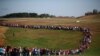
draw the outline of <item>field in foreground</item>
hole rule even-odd
[[[78,47],[80,43],[80,41],[82,38],[83,37],[81,32],[75,31],[70,31],[58,30],[54,30],[40,29],[30,29],[16,28],[11,28],[5,33],[7,42],[5,43],[8,45],[17,46],[21,46],[26,47],[24,46],[31,47],[46,48],[59,50],[62,49],[68,49]],[[78,38],[75,38],[76,37]]]
[[[13,23],[26,24],[37,25],[41,25],[39,24],[44,25],[69,25],[74,26],[72,25],[76,26],[87,27],[91,29],[92,37],[92,42],[89,49],[87,50],[83,53],[81,53],[83,54],[79,56],[99,56],[100,54],[100,42],[99,44],[100,40],[100,15],[94,15],[90,16],[86,16],[82,18],[78,19],[40,19],[28,18],[30,19],[22,18],[16,18],[12,19],[14,18],[6,19],[4,20],[9,20],[5,22]],[[11,34],[8,33],[8,35],[7,32],[9,32],[9,30],[13,31],[13,29],[12,28],[8,29],[8,31],[7,28],[3,27],[4,28],[0,27],[1,30],[5,30],[2,32],[6,34],[6,36]],[[81,21],[78,23],[76,23],[77,20]],[[26,30],[27,32],[24,34],[30,35],[30,34],[27,34],[28,31]],[[44,30],[46,31],[50,33],[50,31],[48,30]],[[55,31],[55,33],[58,33],[60,31]],[[2,38],[6,40],[6,38],[0,36]],[[66,34],[63,32],[60,34],[63,35],[63,33]],[[22,30],[24,33],[25,29]],[[29,37],[33,36],[35,34],[32,35],[31,33],[31,36]],[[69,41],[67,38],[66,41]],[[69,34],[64,35],[66,36]],[[73,34],[75,33],[74,31]],[[76,38],[78,37],[73,37]],[[52,43],[54,42],[49,42]],[[28,30],[30,30],[29,28]],[[7,31],[6,33],[6,29]],[[1,31],[0,33],[2,33]],[[67,31],[66,33],[68,33]],[[70,33],[72,33],[71,31]],[[1,38],[0,40],[1,42]],[[74,48],[73,46],[72,48]],[[41,31],[42,33],[42,30]]]

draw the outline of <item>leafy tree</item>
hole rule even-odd
[[[44,18],[50,17],[54,17],[54,15],[45,14],[41,14],[39,15],[36,13],[29,13],[23,12],[25,13],[14,13],[8,14],[4,16],[1,17],[6,18],[17,18],[30,17],[35,17],[33,18],[42,17],[40,18],[46,17]]]
[[[45,18],[49,17],[49,14],[40,14],[39,17],[44,18],[45,16]]]
[[[84,14],[87,16],[88,15],[93,15],[100,14],[98,11],[99,10],[94,9],[92,12],[88,12]]]
[[[29,13],[29,17],[38,17],[38,14],[36,13]]]
[[[97,14],[98,12],[95,8],[93,11],[93,14]]]

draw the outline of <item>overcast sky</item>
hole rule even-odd
[[[79,16],[84,15],[84,13],[88,11],[93,11],[91,10],[96,9],[100,11],[100,0],[0,0],[0,16],[11,13],[24,12],[34,12],[39,14],[46,13],[58,16]]]

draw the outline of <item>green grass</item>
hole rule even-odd
[[[100,32],[96,33],[98,32],[94,33],[93,37],[92,38],[92,42],[89,49],[84,52],[83,55],[86,56],[99,56],[100,54]]]
[[[83,37],[81,32],[77,31],[70,31],[58,30],[54,30],[40,29],[30,29],[16,28],[9,28],[7,32],[5,33],[6,37],[6,44],[8,45],[15,46],[19,46],[26,47],[24,46],[31,47],[45,48],[56,49],[72,49],[78,47],[80,43],[80,41],[82,38]]]

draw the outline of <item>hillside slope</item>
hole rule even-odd
[[[38,25],[66,25],[70,26],[68,25],[73,26],[77,26],[86,27],[90,28],[92,35],[92,42],[89,49],[87,50],[83,53],[78,56],[100,56],[100,42],[99,44],[100,40],[100,14],[98,15],[92,15],[83,17],[80,19],[53,19],[55,18],[51,19],[44,19],[30,18],[31,19],[23,18],[19,18],[21,19],[16,18],[12,19],[14,18],[9,19],[5,19],[9,21],[4,21],[7,22],[12,23],[25,24]],[[76,23],[77,20],[81,21],[78,23]],[[7,29],[2,28],[5,30]],[[1,33],[3,32],[1,31],[0,31]],[[0,29],[2,29],[1,27]],[[0,40],[1,42],[1,38]]]

